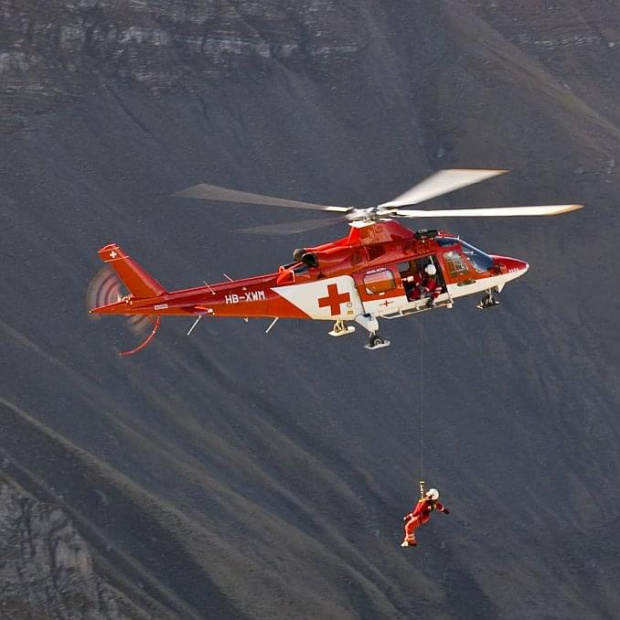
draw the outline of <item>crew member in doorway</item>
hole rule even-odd
[[[417,540],[415,534],[415,530],[421,525],[425,525],[430,519],[431,514],[435,509],[448,515],[450,511],[438,501],[439,497],[439,493],[436,489],[432,488],[425,492],[417,503],[413,511],[404,517],[404,539],[401,545],[402,547],[417,546]]]
[[[404,278],[403,283],[407,297],[409,301],[416,301],[420,299],[422,295],[423,285],[423,278],[421,273],[416,271],[414,274]]]
[[[422,287],[423,295],[428,297],[427,307],[435,307],[435,300],[441,292],[441,287],[438,280],[437,273],[437,269],[433,263],[429,263],[424,270],[424,275],[422,279]]]

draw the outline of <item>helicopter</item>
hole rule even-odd
[[[555,215],[583,208],[578,204],[433,210],[404,209],[420,203],[507,172],[489,169],[448,169],[437,172],[393,200],[368,208],[323,205],[260,195],[206,184],[196,185],[176,193],[175,197],[238,203],[247,203],[325,211],[350,226],[349,235],[315,247],[295,249],[292,262],[281,265],[272,273],[169,292],[116,243],[107,244],[97,252],[105,266],[91,284],[87,297],[88,311],[94,315],[128,315],[136,332],[151,323],[151,331],[137,347],[119,355],[130,355],[143,349],[154,337],[165,315],[196,317],[188,336],[203,317],[271,318],[267,334],[279,319],[304,319],[334,322],[329,336],[340,337],[353,333],[357,324],[369,333],[365,349],[374,350],[388,346],[390,341],[378,335],[379,319],[391,320],[442,308],[451,309],[458,298],[483,293],[477,307],[484,311],[500,304],[495,296],[509,282],[524,275],[530,266],[523,260],[484,252],[454,234],[438,229],[412,230],[400,224],[397,219],[461,217],[491,217]],[[333,218],[321,218],[289,225],[261,226],[246,231],[263,233],[298,232],[333,224]]]

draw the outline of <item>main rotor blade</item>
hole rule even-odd
[[[398,209],[393,212],[393,216],[412,218],[435,218],[458,217],[492,217],[523,216],[539,216],[556,215],[576,210],[583,208],[583,205],[575,204],[570,205],[519,206],[515,207],[498,207],[448,210],[408,210]]]
[[[378,206],[383,207],[397,207],[417,204],[438,196],[446,194],[466,186],[474,184],[495,176],[508,172],[507,170],[467,169],[448,169],[437,172],[412,188],[391,201]]]
[[[284,235],[301,233],[312,230],[332,226],[343,221],[343,217],[336,217],[334,218],[325,218],[305,220],[296,222],[289,222],[278,224],[268,225],[239,229],[236,232],[247,234],[276,235]]]
[[[207,184],[199,184],[173,194],[172,196],[207,200],[254,204],[259,204],[294,208],[320,210],[341,212],[345,212],[349,209],[345,207],[329,206],[285,199],[250,193]]]

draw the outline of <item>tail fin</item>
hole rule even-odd
[[[136,297],[143,298],[157,297],[165,293],[165,290],[158,281],[152,277],[135,261],[124,252],[118,245],[113,243],[101,248],[98,253],[100,258],[106,263],[110,264],[114,269],[131,294]]]

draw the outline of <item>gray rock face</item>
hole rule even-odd
[[[153,95],[176,88],[189,91],[203,91],[226,76],[264,73],[272,61],[282,62],[292,68],[351,59],[363,48],[364,32],[360,18],[343,3],[326,0],[314,0],[302,3],[277,1],[232,3],[218,0],[213,2],[176,0],[172,2],[107,0],[77,0],[69,2],[37,0],[3,0],[0,4],[0,25],[3,35],[0,44],[0,77],[2,84],[0,102],[4,124],[17,123],[17,118],[9,113],[26,104],[32,110],[48,110],[53,102],[68,101],[80,94],[76,82],[87,76],[107,75],[140,85]]]
[[[61,509],[25,497],[6,484],[0,484],[0,613],[0,617],[16,619],[27,618],[118,620],[127,617],[121,610],[118,600],[119,596],[96,575],[87,545],[66,515]]]

